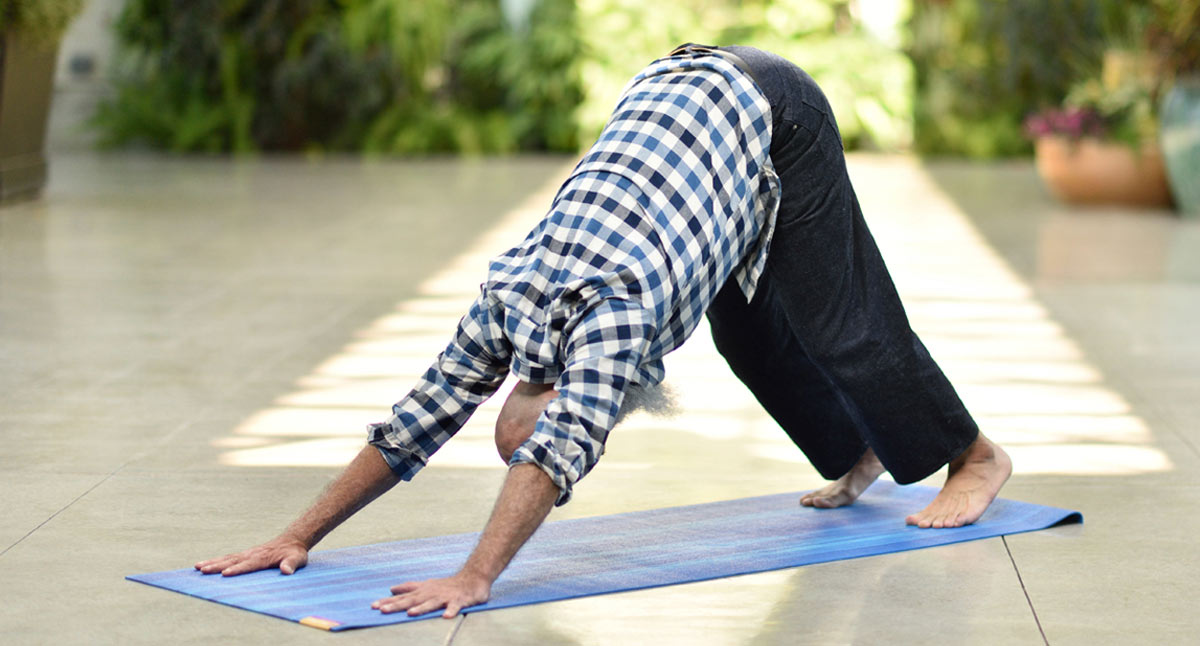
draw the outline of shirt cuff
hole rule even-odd
[[[563,457],[551,448],[541,445],[530,439],[517,449],[508,463],[510,467],[520,464],[533,464],[541,468],[550,478],[560,492],[554,506],[561,506],[567,503],[572,497],[572,488],[575,481],[579,479],[576,469]]]
[[[394,429],[387,423],[369,424],[367,443],[376,447],[385,461],[396,476],[405,481],[409,481],[425,466],[425,462],[413,452],[395,445],[394,441],[388,436]]]

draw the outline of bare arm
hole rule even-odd
[[[518,464],[510,469],[492,514],[477,545],[460,571],[450,578],[405,583],[390,588],[394,596],[375,601],[373,607],[385,613],[407,610],[409,615],[418,615],[445,607],[444,617],[453,618],[462,608],[486,602],[489,598],[491,585],[549,513],[559,494],[559,489],[542,469],[533,464]]]
[[[540,433],[536,424],[531,425],[529,438],[513,455],[508,476],[491,518],[475,549],[459,572],[448,578],[401,584],[390,589],[394,596],[378,600],[372,606],[386,613],[404,610],[414,616],[445,607],[443,617],[452,618],[463,608],[488,601],[492,584],[554,505],[568,500],[571,486],[592,467],[602,452],[604,439],[615,422],[622,400],[624,386],[634,378],[647,345],[657,332],[652,315],[637,304],[611,298],[590,311],[589,315],[576,325],[568,347],[568,358],[566,369],[553,386],[558,396],[543,405],[547,428]],[[543,461],[528,448],[529,443],[538,444],[551,459]],[[619,338],[622,343],[614,345],[610,339]]]
[[[337,526],[370,502],[391,488],[399,481],[375,447],[367,445],[323,493],[312,506],[273,540],[245,551],[196,563],[195,568],[206,574],[219,572],[226,577],[278,566],[283,574],[290,574],[307,564],[307,552]]]

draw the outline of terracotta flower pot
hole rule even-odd
[[[1069,203],[1112,204],[1152,207],[1169,207],[1171,202],[1161,151],[1155,143],[1145,143],[1139,151],[1123,143],[1106,141],[1087,137],[1076,140],[1058,136],[1039,137],[1035,144],[1036,165],[1040,175],[1052,194],[1059,199]]]

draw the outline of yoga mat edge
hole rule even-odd
[[[462,611],[466,614],[540,603],[689,583],[1030,532],[1084,521],[1079,512],[998,498],[978,523],[960,528],[933,530],[902,525],[906,510],[919,509],[936,494],[936,489],[878,482],[854,505],[829,511],[799,507],[798,492],[551,522],[544,524],[496,582],[489,602]],[[311,552],[309,566],[289,576],[271,570],[232,577],[203,575],[192,568],[127,576],[128,580],[334,632],[441,617],[441,610],[410,618],[404,613],[385,615],[369,608],[370,602],[387,595],[386,588],[399,582],[446,576],[456,570],[473,546],[477,534],[460,534]]]

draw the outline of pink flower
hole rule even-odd
[[[1033,139],[1053,135],[1058,135],[1076,139],[1087,136],[1102,137],[1107,133],[1106,125],[1100,114],[1092,108],[1070,107],[1065,109],[1048,109],[1028,115],[1024,123],[1025,134]]]

